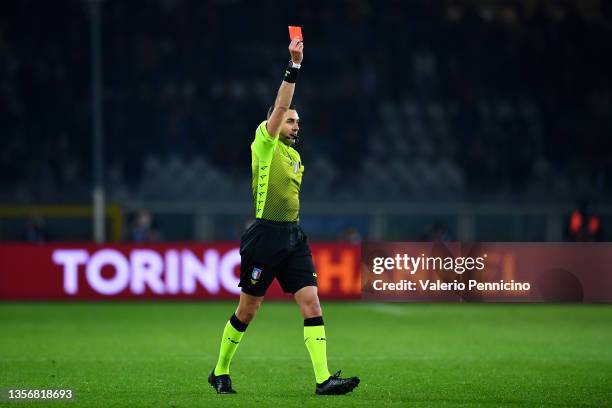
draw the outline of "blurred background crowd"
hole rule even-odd
[[[302,192],[304,199],[337,203],[372,202],[487,202],[508,203],[609,202],[612,190],[612,2],[608,0],[557,1],[553,0],[497,1],[493,0],[327,1],[153,0],[149,1],[103,0],[102,15],[105,185],[109,200],[117,203],[159,201],[241,202],[250,200],[250,140],[274,99],[287,59],[287,24],[304,25],[305,58],[294,101],[300,114],[302,140],[300,149],[306,170]],[[44,1],[21,0],[0,2],[0,202],[18,204],[88,202],[91,192],[92,166],[89,22],[87,2],[78,0]]]

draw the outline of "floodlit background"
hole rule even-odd
[[[232,1],[4,1],[0,6],[0,128],[3,146],[0,155],[0,239],[36,241],[89,240],[95,235],[87,209],[68,205],[91,206],[95,182],[105,189],[106,240],[237,240],[252,213],[250,201],[250,144],[254,131],[274,99],[288,55],[287,24],[303,24],[306,42],[304,67],[294,100],[302,119],[302,155],[306,169],[302,192],[302,224],[313,239],[357,241],[364,238],[414,240],[446,235],[454,239],[516,241],[605,240],[612,218],[610,205],[612,138],[612,34],[610,1],[358,1],[318,2]],[[98,95],[94,70],[98,66],[102,74]],[[571,211],[581,216],[570,229]],[[149,219],[154,232],[140,232]],[[100,41],[93,35],[100,23]]]

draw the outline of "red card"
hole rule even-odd
[[[303,41],[302,31],[301,26],[289,26],[289,35],[291,40],[296,39]]]

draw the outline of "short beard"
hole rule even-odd
[[[289,136],[281,135],[282,139],[280,140],[285,144],[289,146],[294,146],[296,145],[298,140],[297,138],[293,139]]]

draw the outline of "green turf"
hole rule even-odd
[[[592,406],[612,406],[612,307],[589,305],[380,305],[357,303],[328,303],[324,305],[330,369],[361,377],[362,382],[355,392],[346,396],[326,397],[315,396],[312,370],[302,337],[302,322],[295,305],[288,303],[265,303],[243,339],[232,365],[232,376],[238,395],[219,396],[207,385],[206,376],[215,362],[220,334],[234,307],[234,303],[114,303],[44,304],[0,303],[0,387],[43,388],[71,388],[77,391],[76,401],[64,405],[93,407],[128,406],[172,407],[218,406],[303,406],[324,407],[347,406]],[[28,406],[24,403],[4,403],[10,406]],[[45,404],[31,403],[39,408]]]

